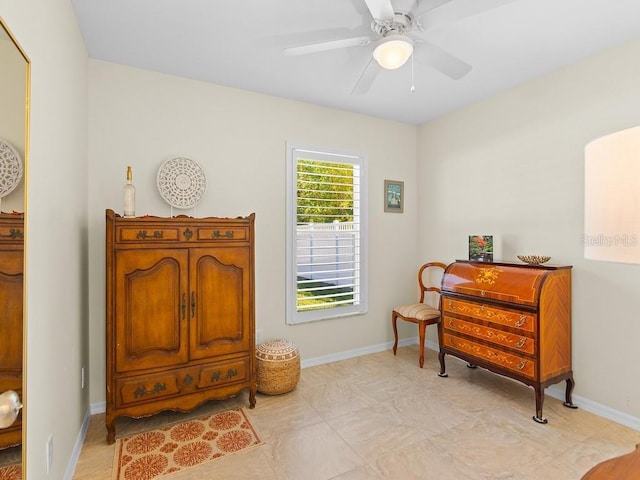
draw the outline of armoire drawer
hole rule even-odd
[[[249,357],[222,362],[217,362],[214,364],[208,364],[200,367],[198,375],[198,388],[201,389],[221,386],[241,381],[245,381],[249,378],[250,368]]]
[[[460,333],[493,343],[499,346],[503,346],[529,354],[536,354],[536,346],[535,339],[527,335],[512,333],[502,330],[491,328],[486,326],[445,315],[443,320],[445,329]]]
[[[219,387],[238,382],[246,382],[250,377],[250,366],[249,357],[231,360],[175,369],[155,374],[141,375],[119,379],[116,383],[118,406],[124,406],[139,403],[151,399],[155,400],[195,390],[200,390]]]
[[[482,303],[471,302],[450,298],[444,298],[442,304],[443,312],[457,315],[461,315],[502,325],[519,329],[530,332],[535,332],[536,326],[536,314],[524,311],[511,310],[505,309]]]
[[[488,346],[477,343],[448,333],[443,333],[443,345],[464,354],[472,356],[499,367],[527,377],[532,379],[536,378],[536,366],[534,360],[525,356],[521,356]]]
[[[177,241],[181,239],[181,230],[177,227],[162,227],[151,225],[133,225],[129,226],[117,227],[117,241],[122,242],[145,242],[168,241]]]
[[[216,227],[197,227],[197,234],[195,238],[198,241],[248,241],[249,237],[249,230],[247,227],[237,226],[223,226]]]
[[[125,378],[121,378],[116,381],[116,401],[117,407],[131,405],[149,400],[155,400],[179,394],[182,390],[182,384],[181,379],[186,376],[183,369],[166,371],[158,374],[146,375]]]

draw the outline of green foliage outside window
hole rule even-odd
[[[339,163],[299,160],[297,170],[297,224],[316,223],[349,222],[353,221],[353,166],[343,163]]]

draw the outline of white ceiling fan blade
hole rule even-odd
[[[456,0],[440,7],[431,9],[421,14],[417,14],[421,26],[426,29],[445,24],[476,15],[499,7],[513,2],[515,0]]]
[[[470,65],[437,46],[426,41],[420,43],[418,47],[414,50],[414,54],[415,60],[428,65],[449,77],[456,80],[460,79],[469,73],[472,68]]]
[[[394,16],[394,10],[390,0],[365,0],[368,8],[374,20],[393,20]]]
[[[302,55],[336,49],[357,46],[363,46],[370,43],[372,39],[363,36],[331,41],[322,42],[311,44],[294,47],[284,48],[284,54],[288,56]]]
[[[360,76],[353,89],[351,94],[364,94],[368,92],[376,77],[380,69],[376,61],[371,57],[368,63]]]

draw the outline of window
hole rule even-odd
[[[287,323],[292,324],[367,313],[366,190],[365,157],[360,154],[305,147],[287,143],[287,280],[286,284],[287,304]]]

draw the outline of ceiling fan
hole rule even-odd
[[[372,56],[353,89],[353,93],[366,93],[373,82],[380,68],[391,70],[399,68],[411,57],[428,65],[452,79],[460,79],[470,72],[473,67],[462,60],[434,44],[423,39],[419,35],[430,28],[475,15],[514,1],[515,0],[415,0],[410,11],[395,11],[390,0],[364,0],[372,17],[371,28],[372,34],[285,48],[283,53],[288,56],[302,55],[342,48],[365,46],[375,44]]]

